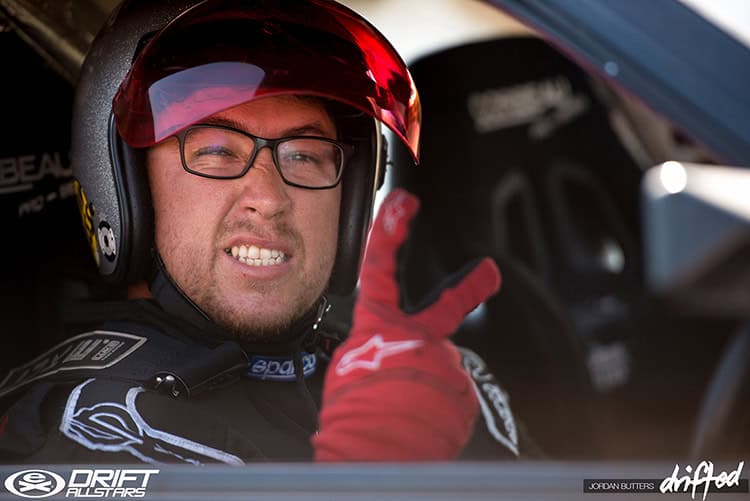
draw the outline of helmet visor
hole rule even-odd
[[[289,1],[249,0],[208,0],[184,12],[153,37],[139,53],[112,102],[117,130],[125,142],[133,147],[149,147],[215,113],[263,96],[290,94],[316,95],[347,104],[381,121],[403,141],[416,161],[418,157],[421,111],[418,94],[405,64],[390,44],[375,28],[349,9],[326,0]]]

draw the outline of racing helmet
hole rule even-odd
[[[213,114],[251,100],[273,95],[307,95],[321,97],[338,128],[339,140],[354,147],[344,169],[337,256],[328,288],[329,293],[347,295],[355,287],[376,191],[382,182],[387,148],[379,125],[385,124],[409,151],[413,161],[418,162],[421,110],[418,94],[405,64],[385,37],[358,14],[331,0],[127,0],[117,8],[94,41],[83,64],[75,97],[71,152],[78,202],[89,244],[101,275],[108,281],[124,285],[146,279],[153,266],[153,212],[145,167],[145,150]]]

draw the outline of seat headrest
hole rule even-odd
[[[572,274],[578,283],[589,281],[587,294],[623,281],[630,283],[639,281],[638,193],[641,171],[620,141],[609,120],[608,109],[595,84],[580,67],[540,39],[529,37],[510,37],[460,46],[419,59],[410,67],[422,98],[424,119],[421,168],[399,170],[400,161],[394,162],[393,182],[414,192],[423,200],[423,211],[414,233],[415,272],[430,283],[429,275],[447,271],[478,255],[504,256],[516,259],[541,276],[562,287]],[[438,258],[428,256],[438,251]]]

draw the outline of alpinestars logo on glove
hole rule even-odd
[[[380,368],[381,363],[384,358],[414,349],[423,345],[422,341],[414,340],[386,342],[380,334],[376,334],[370,338],[367,342],[358,347],[351,350],[344,355],[336,366],[336,374],[341,376],[359,368],[371,371],[374,371]]]

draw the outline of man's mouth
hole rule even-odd
[[[225,253],[239,261],[250,266],[268,266],[277,265],[283,263],[287,258],[284,252],[276,249],[260,248],[254,245],[247,246],[241,245],[225,249]]]

